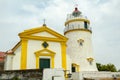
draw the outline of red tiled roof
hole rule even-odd
[[[0,62],[3,62],[6,55],[5,52],[1,52],[0,50]]]
[[[0,50],[0,57],[5,57],[5,52],[1,52]]]
[[[14,55],[14,52],[11,50],[6,51],[8,52],[4,52],[0,51],[0,62],[4,62],[5,56],[10,55]]]

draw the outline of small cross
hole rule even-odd
[[[46,19],[43,19],[43,26],[47,26],[46,25],[45,23]]]
[[[44,25],[46,20],[47,19],[43,19]]]

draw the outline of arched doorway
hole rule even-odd
[[[80,66],[74,63],[72,63],[72,65],[71,69],[72,67],[71,71],[74,72],[79,72],[80,71],[79,67]]]

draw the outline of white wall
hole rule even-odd
[[[72,58],[71,57],[68,52],[65,53],[68,53],[67,56],[67,71],[68,69],[71,73],[72,64],[71,66],[72,62]]]
[[[61,44],[57,42],[48,42],[49,46],[48,49],[56,53],[55,58],[54,62],[55,60],[55,68],[62,68],[62,62],[61,49]]]
[[[34,53],[37,51],[42,50],[44,49],[42,45],[42,44],[44,41],[33,40],[29,40],[28,42],[28,46],[27,53],[28,51],[27,56],[27,68],[30,69],[35,69],[36,67],[36,57]],[[48,49],[56,53],[55,56],[54,63],[55,61],[55,68],[61,68],[61,47],[60,43],[56,42],[48,42],[46,41],[49,45],[47,49]]]
[[[72,63],[75,63],[80,65],[80,71],[97,71],[96,65],[94,61],[93,60],[93,64],[91,66],[87,60],[88,57],[90,57],[94,58],[93,53],[92,47],[91,34],[90,32],[82,31],[71,31],[73,32],[68,32],[65,36],[70,39],[68,40],[67,45],[67,54],[71,56]],[[84,40],[83,45],[84,46],[80,46],[78,40],[80,39]]]
[[[65,80],[64,73],[63,69],[45,69],[43,72],[43,80],[53,80],[52,78],[53,76],[54,80]]]
[[[20,69],[21,59],[21,46],[19,46],[14,53],[15,55],[13,57],[13,62],[12,69],[15,70]]]
[[[42,42],[37,40],[28,40],[27,54],[27,69],[36,69],[36,57],[34,53],[37,51],[42,50],[44,48],[41,46]]]
[[[5,64],[4,69],[7,70],[16,70],[20,69],[20,65],[21,55],[21,47],[22,46],[18,47],[14,53],[16,55],[10,55],[12,54],[7,55],[6,59],[5,60]]]
[[[12,70],[12,65],[13,55],[7,55],[5,60],[5,64],[4,69],[7,70]]]

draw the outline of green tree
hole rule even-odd
[[[100,63],[96,63],[98,70],[99,71],[103,70],[102,69],[101,65],[102,66]]]
[[[116,72],[117,71],[115,65],[110,63],[108,64],[104,64],[96,63],[98,70],[99,71],[107,71]]]
[[[117,71],[120,72],[120,69]]]
[[[16,76],[15,76],[10,80],[21,80]]]

